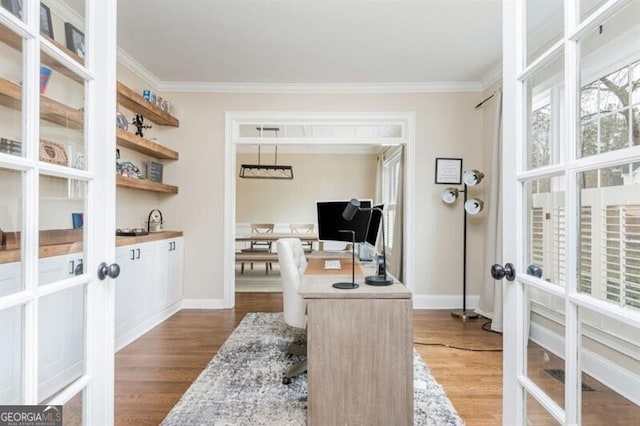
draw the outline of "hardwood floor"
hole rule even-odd
[[[229,310],[183,310],[116,354],[115,417],[116,425],[157,425],[171,409],[207,364],[247,312],[282,312],[282,293],[236,293],[236,308]],[[441,347],[415,345],[435,377],[442,385],[458,411],[468,425],[481,424],[499,424],[501,411],[501,353],[473,352],[460,351]],[[479,347],[501,347],[501,335],[481,330],[482,321],[463,323],[452,318],[448,311],[415,311],[414,320],[415,341]]]
[[[182,310],[116,354],[115,421],[115,425],[158,425],[207,364],[247,312],[282,312],[282,293],[236,293],[236,308],[228,310]],[[471,352],[439,346],[424,346],[417,343],[436,343],[480,349],[494,349],[502,347],[502,335],[482,330],[483,319],[465,322],[452,318],[449,311],[414,310],[414,345],[467,425],[500,425],[502,408],[502,352]],[[583,392],[583,425],[634,425],[640,417],[640,407],[621,397],[586,374],[582,380],[595,391]],[[558,402],[563,405],[563,384],[545,373],[545,368],[562,368],[563,363],[532,344],[529,348],[529,376]],[[81,425],[82,399],[79,395],[64,405],[64,425]],[[558,423],[529,398],[529,425],[553,425]]]

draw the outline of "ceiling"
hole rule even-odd
[[[499,71],[501,59],[501,1],[496,0],[147,0],[119,0],[118,5],[118,46],[164,83],[305,84],[411,84],[467,82],[479,83]]]

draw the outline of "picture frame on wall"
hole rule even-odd
[[[49,7],[42,3],[40,3],[40,32],[45,35],[52,39],[54,38],[53,28],[51,16],[51,12]]]
[[[462,158],[436,158],[435,171],[435,184],[449,184],[458,185],[462,183]]]
[[[82,58],[86,57],[85,56],[85,38],[84,34],[74,26],[67,22],[65,26],[66,44],[69,49]]]

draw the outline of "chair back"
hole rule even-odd
[[[270,223],[265,223],[257,224],[251,223],[251,231],[253,234],[260,233],[273,233],[274,229],[274,224]],[[252,249],[262,247],[267,249],[271,252],[272,242],[266,241],[251,241],[250,245]]]
[[[290,224],[290,229],[292,233],[313,233],[315,224]]]
[[[306,324],[306,304],[304,300],[298,293],[299,288],[302,276],[306,269],[307,263],[302,246],[301,241],[295,238],[285,238],[277,240],[278,263],[279,261],[283,296],[283,308],[285,321],[288,325],[299,328],[305,328]]]

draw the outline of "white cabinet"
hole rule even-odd
[[[121,270],[120,275],[116,281],[115,312],[115,348],[119,350],[158,324],[179,309],[179,303],[182,297],[183,238],[172,238],[147,243],[118,247],[116,254],[116,261],[120,266]]]

